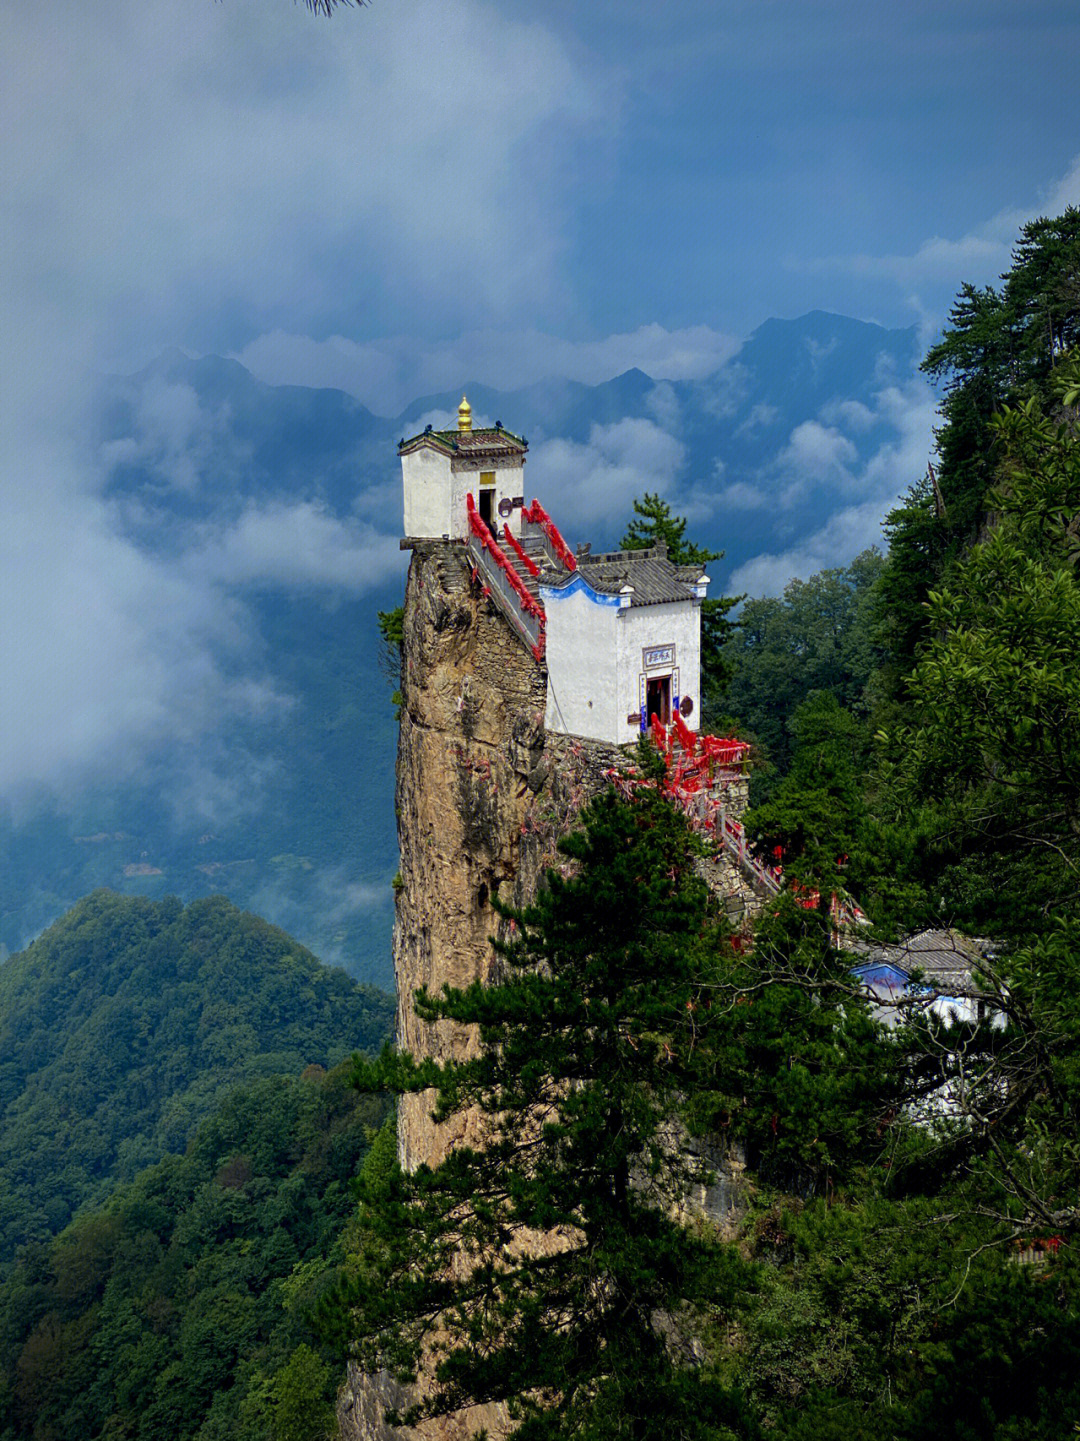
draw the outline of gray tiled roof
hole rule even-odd
[[[666,545],[662,543],[651,548],[594,554],[581,548],[576,556],[579,573],[593,589],[604,594],[620,594],[627,585],[634,587],[629,601],[632,607],[695,599],[695,585],[707,573],[702,565],[676,566],[668,559]],[[543,584],[558,588],[571,583],[573,577],[570,572],[544,572]]]
[[[523,453],[528,448],[526,440],[503,428],[483,428],[468,431],[452,430],[428,430],[410,438],[400,440],[398,453],[404,453],[425,444],[452,454],[469,455],[496,455],[510,453]]]
[[[866,952],[867,962],[891,964],[909,975],[916,970],[921,971],[925,985],[942,994],[958,996],[980,994],[974,975],[982,958],[986,943],[977,941],[951,929],[930,929],[914,935],[897,945],[855,946],[857,950]]]

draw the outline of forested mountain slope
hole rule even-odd
[[[489,978],[416,994],[417,1017],[477,1025],[479,1050],[458,1060],[390,1056],[356,1071],[359,1083],[411,1095],[438,1087],[438,1114],[462,1133],[467,1108],[480,1108],[496,1139],[487,1151],[454,1150],[432,1169],[362,1180],[360,1220],[376,1270],[339,1289],[328,1304],[341,1339],[366,1366],[423,1375],[418,1412],[434,1419],[500,1401],[520,1420],[519,1441],[667,1440],[672,1434],[698,1441],[1052,1441],[1076,1431],[1080,1396],[1080,670],[1080,211],[1026,226],[1000,291],[965,291],[926,366],[950,378],[935,470],[891,519],[889,557],[866,556],[751,607],[722,661],[736,667],[727,697],[738,721],[761,736],[775,764],[770,789],[745,816],[745,833],[762,862],[781,861],[786,883],[748,936],[697,890],[694,837],[647,787],[588,806],[537,904],[516,911]],[[687,1128],[737,1147],[750,1181],[735,1245],[720,1228],[670,1226],[680,1166],[658,1137],[674,1113]],[[941,928],[939,960],[867,987],[863,968],[874,931],[837,925],[831,899],[850,891],[881,929]],[[556,1225],[566,1238],[554,1258],[532,1256],[526,1237]],[[685,524],[651,495],[638,513],[680,537]],[[454,1252],[499,1260],[453,1268]],[[438,1313],[438,1361],[431,1366],[432,1317]]]
[[[307,1064],[333,1065],[354,1050],[376,1048],[391,1030],[392,998],[327,967],[280,930],[216,897],[183,906],[175,898],[153,901],[98,891],[84,899],[24,952],[0,965],[0,1261],[9,1262],[18,1246],[58,1233],[82,1204],[101,1201],[115,1185],[169,1152],[182,1152],[197,1125],[235,1084],[278,1073],[297,1075]]]
[[[327,1433],[338,1370],[323,1359],[305,1313],[335,1276],[342,1254],[342,1233],[354,1204],[349,1184],[387,1105],[350,1089],[342,1067],[328,1074],[313,1065],[301,1077],[260,1079],[234,1092],[202,1123],[183,1156],[171,1155],[119,1188],[104,1207],[84,1214],[49,1244],[30,1247],[0,1289],[0,1437],[55,1441],[123,1436],[138,1440],[264,1441],[268,1436],[314,1438]]]

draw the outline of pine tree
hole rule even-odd
[[[387,1053],[375,1066],[358,1065],[357,1083],[403,1091],[434,1087],[438,1119],[478,1106],[486,1119],[488,1142],[482,1151],[459,1147],[439,1167],[408,1174],[384,1165],[363,1183],[360,1208],[368,1246],[363,1280],[337,1294],[330,1320],[363,1366],[411,1377],[423,1359],[435,1364],[436,1390],[419,1403],[415,1417],[497,1400],[508,1402],[522,1438],[722,1438],[739,1410],[736,1400],[692,1360],[695,1320],[706,1307],[723,1312],[735,1304],[744,1265],[706,1224],[686,1225],[677,1215],[688,1182],[703,1173],[679,1120],[689,1097],[700,1091],[709,1075],[709,1008],[703,954],[708,926],[706,889],[693,868],[693,842],[682,818],[654,791],[642,788],[629,802],[608,791],[584,809],[583,828],[562,842],[568,874],[552,871],[532,908],[506,914],[515,932],[499,945],[503,974],[496,983],[416,996],[420,1016],[478,1026],[481,1045],[476,1059],[441,1066]]]

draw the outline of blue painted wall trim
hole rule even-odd
[[[593,604],[610,608],[620,608],[622,604],[621,597],[596,592],[578,571],[568,584],[558,588],[540,585],[540,594],[545,606],[553,602],[565,600],[578,593],[584,593]]]

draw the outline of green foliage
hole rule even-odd
[[[722,558],[723,553],[706,550],[685,539],[686,519],[672,515],[669,504],[657,494],[646,492],[644,499],[632,502],[635,518],[630,522],[619,546],[625,550],[649,548],[661,542],[666,545],[669,558],[674,565],[706,564],[711,561]]]
[[[283,1368],[278,1372],[271,1385],[271,1409],[270,1434],[274,1441],[323,1441],[337,1429],[333,1406],[327,1398],[333,1392],[334,1370],[303,1342],[292,1354]]]
[[[15,1439],[126,1437],[141,1441],[219,1438],[226,1441],[321,1441],[333,1431],[333,1399],[339,1374],[324,1356],[306,1318],[343,1258],[341,1235],[353,1205],[349,1185],[386,1103],[356,1095],[342,1066],[327,1074],[313,1068],[303,1079],[269,1078],[234,1092],[196,1132],[184,1156],[170,1156],[118,1190],[103,1210],[83,1215],[50,1244],[26,1252],[0,1291],[0,1434]]]
[[[1080,679],[1075,662],[1080,639],[1080,591],[1076,566],[1080,553],[1080,442],[1072,423],[1044,419],[1034,399],[1018,409],[1004,408],[992,424],[998,447],[997,487],[990,495],[997,519],[989,536],[953,567],[948,585],[929,595],[926,606],[930,635],[907,682],[913,720],[885,731],[884,794],[897,809],[932,798],[952,839],[940,865],[955,911],[970,924],[992,926],[999,935],[1022,934],[1048,912],[1075,913],[1075,875],[1080,856],[1080,801],[1076,781],[1080,759]],[[1049,385],[1060,394],[1069,393],[1074,369],[1072,362]]]
[[[0,967],[0,1258],[9,1262],[18,1246],[43,1241],[63,1228],[82,1205],[101,1202],[115,1185],[170,1151],[180,1151],[227,1088],[260,1075],[335,1063],[356,1046],[375,1047],[391,1027],[392,999],[326,967],[284,933],[218,897],[182,907],[175,899],[153,902],[101,891],[85,899],[27,949]]]
[[[387,1053],[379,1065],[357,1067],[358,1084],[413,1090],[434,1085],[439,1118],[478,1106],[487,1126],[484,1150],[456,1149],[439,1167],[406,1175],[383,1164],[361,1189],[368,1272],[338,1296],[327,1321],[367,1366],[410,1375],[427,1347],[437,1345],[437,1393],[419,1403],[420,1415],[456,1409],[472,1401],[505,1398],[522,1420],[520,1437],[715,1436],[740,1408],[716,1378],[690,1371],[679,1359],[680,1342],[702,1307],[727,1312],[736,1306],[743,1263],[709,1229],[682,1226],[669,1209],[704,1166],[681,1140],[677,1119],[709,1071],[708,1011],[701,950],[707,905],[685,823],[654,792],[645,791],[629,804],[606,792],[583,812],[584,829],[560,843],[570,874],[552,871],[533,908],[507,915],[517,930],[499,949],[503,970],[494,984],[416,996],[418,1015],[478,1026],[482,1049],[474,1060],[441,1066]],[[554,1242],[535,1251],[536,1232]]]
[[[764,859],[782,858],[786,874],[806,888],[817,888],[829,895],[841,888],[841,874],[852,851],[864,843],[868,812],[862,790],[869,739],[865,727],[843,708],[833,692],[819,691],[797,707],[788,725],[796,746],[791,769],[774,791],[771,801],[750,811],[746,818],[747,833]]]
[[[881,656],[872,637],[871,595],[884,566],[879,553],[869,549],[855,558],[848,567],[820,572],[806,581],[792,580],[780,598],[770,597],[746,601],[740,614],[737,632],[724,649],[733,677],[727,693],[727,704],[759,742],[781,776],[790,766],[794,743],[789,723],[797,708],[815,691],[829,691],[844,707],[857,713],[866,711],[866,689]]]
[[[720,1134],[740,1141],[757,1181],[772,1190],[807,1197],[862,1183],[868,1171],[880,1166],[896,1143],[894,1127],[907,1090],[906,1056],[869,1015],[865,994],[850,976],[850,957],[837,949],[828,912],[828,891],[819,900],[806,892],[782,894],[768,909],[757,926],[753,953],[738,952],[721,959],[714,974],[712,1088],[695,1099],[702,1122]]]
[[[1015,1265],[1004,1248],[993,1246],[977,1219],[960,1220],[926,1198],[904,1200],[850,1195],[831,1202],[774,1204],[757,1212],[748,1241],[763,1267],[758,1303],[740,1341],[739,1372],[754,1415],[777,1441],[845,1440],[934,1441],[940,1437],[963,1437],[967,1441],[1015,1441],[1069,1435],[1077,1400],[1075,1356],[1080,1338],[1071,1261],[1036,1270]]]
[[[402,661],[404,649],[404,606],[400,605],[389,611],[377,611],[377,621],[380,638],[380,650],[379,663],[384,675],[393,688],[391,702],[395,709],[395,719],[399,719],[403,698],[400,686],[402,682]]]
[[[937,497],[925,487],[915,487],[905,506],[889,515],[890,555],[882,590],[881,632],[895,659],[889,680],[895,688],[914,659],[917,647],[931,631],[918,609],[930,590],[939,587],[986,523],[997,466],[994,430],[987,423],[1007,404],[1015,406],[1033,398],[1047,402],[1051,371],[1080,338],[1080,210],[1069,208],[1061,217],[1038,219],[1024,226],[1002,288],[963,286],[940,342],[930,349],[921,368],[947,385],[938,437]]]
[[[404,605],[395,608],[388,612],[378,611],[377,616],[378,628],[382,639],[386,646],[396,648],[399,652],[404,643],[403,621],[404,617]]]

